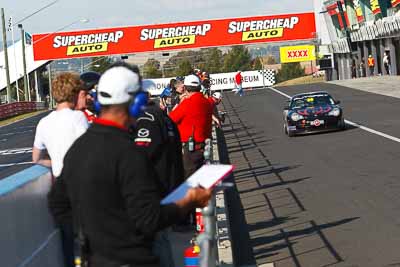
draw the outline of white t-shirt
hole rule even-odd
[[[77,138],[78,138],[88,129],[88,122],[83,112],[72,110],[68,108],[65,108],[58,111],[54,111],[45,117],[41,119],[37,126],[34,143],[34,147],[41,150],[47,149],[48,152],[51,159],[53,175],[56,177],[60,176],[62,170],[64,157],[68,150]]]

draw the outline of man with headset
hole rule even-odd
[[[91,267],[108,267],[159,266],[158,260],[151,250],[156,232],[176,222],[195,207],[204,207],[211,196],[211,191],[199,188],[189,189],[185,197],[171,204],[161,206],[159,188],[156,181],[154,169],[146,154],[138,150],[131,142],[128,131],[128,126],[140,113],[147,101],[147,93],[141,91],[140,79],[136,68],[124,64],[113,66],[102,75],[98,87],[98,101],[101,105],[100,115],[89,129],[72,146],[65,157],[65,164],[61,175],[52,188],[49,194],[49,207],[57,223],[73,218],[75,231],[80,234],[86,256]]]
[[[79,93],[76,109],[82,111],[86,117],[89,123],[92,123],[96,117],[96,111],[94,105],[95,86],[96,87],[100,78],[100,74],[92,71],[88,71],[81,74],[80,78],[83,83],[83,86]]]

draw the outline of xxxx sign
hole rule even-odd
[[[314,39],[316,30],[314,13],[301,13],[297,14],[291,14],[224,19],[151,25],[125,27],[87,30],[68,32],[59,32],[51,34],[37,34],[33,35],[34,60],[48,60],[68,58],[85,57],[126,54],[155,51],[167,51],[171,50],[239,45],[268,42],[276,42]]]
[[[315,46],[311,45],[303,45],[301,46],[295,46],[281,47],[280,50],[280,55],[281,63],[285,63],[298,62],[315,60],[316,59],[315,50]]]

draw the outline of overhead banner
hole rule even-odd
[[[315,50],[315,46],[311,45],[304,45],[300,46],[296,46],[280,47],[280,57],[281,63],[286,63],[299,62],[315,60],[316,58]]]
[[[256,43],[301,40],[306,40],[314,38],[316,30],[314,13],[293,14],[270,16],[263,16],[240,18],[164,24],[89,30],[48,34],[33,34],[34,60],[48,60],[70,58],[99,56],[156,51],[161,51],[190,48],[216,47],[220,46],[243,45]]]
[[[275,72],[272,70],[259,70],[255,71],[246,71],[241,73],[242,77],[242,88],[254,88],[266,86],[271,86],[275,84]],[[228,73],[210,74],[211,90],[212,91],[227,90],[231,90],[235,88],[235,76],[237,72]],[[150,92],[152,96],[157,96],[161,94],[164,88],[168,86],[171,79],[176,77],[169,77],[171,78],[148,79],[143,80],[143,87]]]

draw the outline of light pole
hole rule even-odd
[[[10,103],[11,98],[10,93],[11,89],[10,80],[9,65],[8,58],[8,54],[7,41],[6,32],[5,21],[4,8],[1,8],[1,18],[2,22],[3,40],[3,44],[5,60],[6,82],[7,80],[7,103]]]
[[[18,27],[21,31],[22,50],[23,64],[23,72],[24,90],[24,99],[25,101],[29,101],[30,97],[29,89],[28,87],[27,74],[26,63],[25,44],[25,32],[22,24],[18,24]]]
[[[19,93],[19,82],[18,84],[19,78],[19,74],[17,66],[17,61],[15,44],[14,35],[13,19],[11,16],[9,19],[9,29],[7,30],[11,31],[12,42],[13,48],[14,64],[14,68],[16,80],[15,82],[16,84],[17,102],[21,101],[20,100]]]

